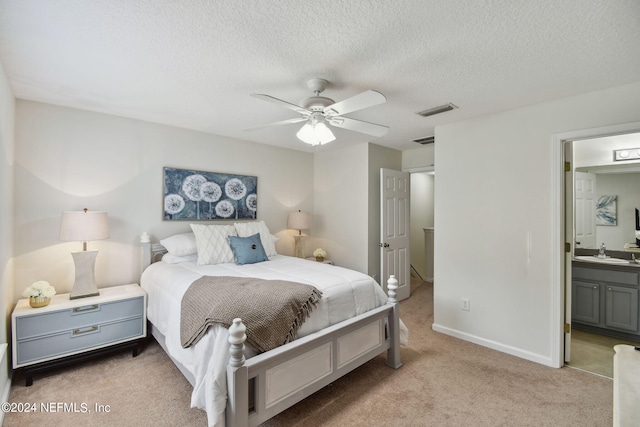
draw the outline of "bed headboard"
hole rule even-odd
[[[149,241],[145,242],[141,242],[142,257],[141,258],[141,271],[144,271],[151,263],[157,262],[161,260],[163,255],[167,253],[167,249],[162,245],[158,243],[152,243]]]

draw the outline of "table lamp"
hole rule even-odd
[[[87,251],[87,241],[100,240],[109,238],[109,233],[107,212],[95,211],[88,211],[86,208],[82,211],[66,211],[62,213],[62,218],[59,239],[65,241],[83,241],[83,251],[71,253],[75,266],[75,281],[70,295],[70,299],[74,299],[100,295],[94,279],[95,266],[95,262],[98,252],[97,250]]]
[[[295,243],[294,250],[294,255],[297,257],[304,258],[304,245],[302,241],[302,229],[309,229],[311,225],[311,218],[310,213],[306,212],[302,212],[299,210],[296,212],[291,212],[288,217],[288,229],[297,229],[299,233],[294,238]]]

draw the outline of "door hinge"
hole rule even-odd
[[[567,253],[571,252],[571,244],[569,242],[565,242],[565,253]]]
[[[571,331],[571,325],[569,323],[565,323],[564,326],[564,333],[570,333]]]
[[[564,171],[566,172],[570,172],[571,170],[571,163],[569,162],[564,162]]]

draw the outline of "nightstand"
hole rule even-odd
[[[28,299],[19,300],[12,314],[13,369],[24,368],[26,385],[30,386],[33,382],[33,374],[39,371],[87,359],[100,354],[127,349],[132,350],[134,358],[138,353],[138,341],[146,337],[146,294],[142,288],[135,284],[105,288],[101,288],[99,296],[69,300],[69,294],[55,295],[48,306],[40,308],[31,308]]]
[[[334,265],[333,261],[327,259],[323,259],[325,260],[321,261],[322,263],[332,265]],[[320,261],[317,261],[315,257],[309,257],[305,259],[316,262],[320,262]]]

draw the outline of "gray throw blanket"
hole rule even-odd
[[[227,328],[231,325],[234,318],[241,318],[246,327],[247,342],[261,352],[265,352],[294,340],[298,329],[319,302],[322,295],[321,291],[310,285],[280,280],[265,280],[254,278],[204,276],[192,283],[184,295],[181,304],[181,343],[184,348],[192,346],[202,338],[211,324],[219,324]]]

